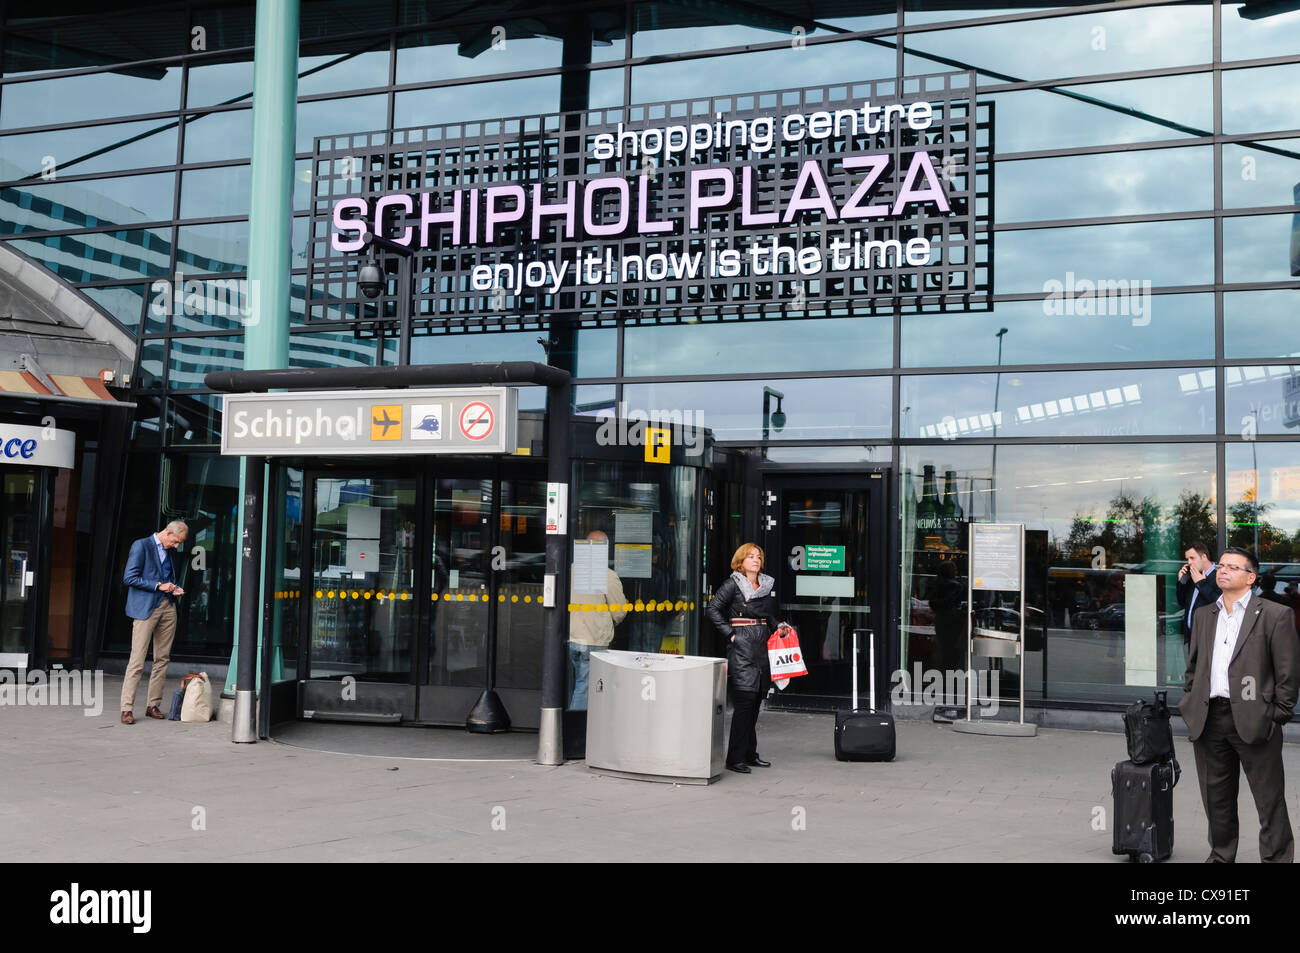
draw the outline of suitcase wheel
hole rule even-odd
[[[1137,855],[1136,860],[1140,863],[1153,863],[1154,859],[1151,854],[1143,852]]]

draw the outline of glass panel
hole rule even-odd
[[[455,31],[441,30],[405,34],[398,37],[396,82],[400,85],[555,67],[561,66],[563,44],[549,37],[534,36],[517,21],[503,19],[469,26]],[[386,79],[378,85],[386,85]]]
[[[700,589],[699,540],[693,539],[698,471],[689,467],[586,461],[575,464],[574,496],[575,540],[598,544],[587,551],[587,569],[599,579],[601,544],[606,558],[604,586],[587,592],[575,573],[570,594],[570,692],[567,708],[586,709],[585,686],[591,650],[603,646],[634,651],[697,654],[702,605],[696,600]],[[619,590],[625,601],[618,605]]]
[[[131,75],[124,72],[104,72],[5,85],[0,99],[0,128],[14,129],[56,122],[62,123],[115,117],[126,113],[141,114],[179,109],[181,68],[157,66],[144,68],[138,72],[146,75]]]
[[[139,334],[141,317],[144,306],[146,285],[131,285],[119,287],[82,288],[83,293],[131,334]]]
[[[168,274],[170,262],[170,229],[135,230],[59,235],[33,240],[14,240],[11,245],[33,258],[67,281],[76,283]]]
[[[6,17],[4,62],[6,75],[24,72],[80,68],[180,55],[189,52],[186,10],[154,6],[145,13],[130,14],[117,8],[111,20],[106,21],[102,10],[88,7],[82,9],[95,13],[77,16],[78,8],[54,8],[31,5],[24,8],[10,6]],[[156,82],[161,70],[139,71]]]
[[[623,392],[627,415],[638,410],[650,419],[681,419],[711,429],[717,441],[773,439],[887,439],[891,432],[889,410],[892,402],[890,380],[884,377],[864,378],[841,377],[744,381],[703,381],[676,383],[627,384]]]
[[[1228,293],[1224,295],[1224,338],[1225,356],[1229,358],[1300,356],[1300,323],[1294,319],[1300,310],[1300,289],[1277,290]]]
[[[186,117],[184,128],[185,141],[184,154],[185,162],[208,162],[229,159],[248,159],[251,152],[251,109],[239,109]]]
[[[182,174],[180,212],[181,219],[249,215],[251,190],[251,170],[249,165],[239,165],[199,170],[187,171]]]
[[[12,233],[135,224],[154,221],[171,221],[173,211],[174,173],[47,184],[34,183],[0,189],[0,230]]]
[[[525,361],[548,362],[547,352],[538,341],[538,331],[491,333],[456,333],[412,337],[412,364],[429,364],[511,361]],[[576,332],[576,346],[563,353],[558,348],[549,363],[564,367],[576,349],[578,377],[613,376],[617,334],[616,329],[584,329]]]
[[[892,447],[886,446],[836,446],[830,447],[774,446],[768,448],[767,459],[774,462],[793,463],[846,463],[889,462],[893,457]]]
[[[1282,139],[1255,143],[1224,143],[1223,148],[1223,203],[1225,208],[1275,206],[1300,204],[1296,196],[1296,187],[1300,180],[1300,139]]]
[[[496,684],[503,688],[537,689],[541,685],[542,651],[544,620],[542,597],[546,542],[544,519],[546,486],[544,482],[503,480],[498,543],[505,551],[505,570],[498,571]]]
[[[189,535],[178,561],[184,597],[179,600],[178,641],[185,652],[221,657],[227,655],[232,645],[236,611],[234,588],[240,526],[238,517],[239,471],[238,459],[212,454],[188,454],[163,458],[162,523],[179,518],[189,525]],[[202,546],[206,569],[197,570],[189,553]]]
[[[1247,444],[1230,444],[1226,447],[1228,544],[1254,550],[1260,563],[1260,574],[1256,587],[1288,599],[1293,607],[1300,576],[1297,558],[1300,548],[1300,473],[1294,444],[1259,442]]]
[[[168,386],[173,389],[204,388],[203,375],[214,370],[243,370],[244,342],[242,336],[217,338],[176,338],[172,340],[168,376]]]
[[[36,604],[34,589],[24,581],[24,572],[36,573],[36,564],[39,554],[36,547],[39,516],[36,496],[39,483],[36,470],[5,468],[0,474],[3,495],[0,499],[0,517],[3,521],[4,537],[4,563],[0,581],[0,652],[28,653],[31,649],[28,637],[29,609]]]
[[[312,197],[312,190],[311,186],[312,176],[311,170],[312,160],[308,159],[296,160],[293,199],[293,211],[309,211]]]
[[[297,106],[297,123],[295,149],[297,153],[312,153],[314,137],[337,134],[365,132],[384,129],[387,124],[387,95],[373,95],[352,98],[302,103]]]
[[[633,56],[638,57],[777,42],[791,40],[793,27],[801,25],[805,36],[828,36],[827,30],[818,32],[810,17],[800,18],[796,14],[773,10],[764,17],[722,7],[705,9],[673,3],[650,2],[637,4],[633,10]],[[895,16],[867,18],[882,27],[894,25]],[[739,22],[747,19],[757,21],[750,25]],[[869,29],[873,26],[861,26],[854,29]]]
[[[1295,216],[1288,214],[1225,218],[1223,222],[1223,278],[1225,282],[1287,281],[1300,275],[1300,245],[1296,244],[1298,233]]]
[[[177,229],[177,265],[190,273],[208,273],[246,271],[248,264],[248,221],[242,221],[200,225],[182,226]]]
[[[166,347],[166,340],[155,339],[142,342],[140,349],[139,367],[137,377],[133,383],[136,389],[157,389],[162,387],[163,364]],[[155,419],[153,429],[157,434],[157,423]],[[154,440],[160,439],[155,435]]]
[[[1194,135],[1210,135],[1213,121],[1210,74],[1197,74],[1001,93],[988,97],[995,102],[994,141],[998,155],[1026,151],[1173,139]],[[1169,127],[1167,122],[1193,128],[1195,133]],[[1079,101],[1078,96],[1088,97],[1089,101]]]
[[[190,63],[187,85],[186,106],[199,107],[252,101],[254,64],[251,56],[240,56],[232,61],[224,62],[209,60]]]
[[[560,78],[556,75],[492,83],[475,84],[472,95],[466,95],[466,87],[446,87],[397,93],[395,97],[394,128],[474,120],[482,120],[553,113],[559,110]],[[364,131],[378,127],[358,126],[354,128],[336,130],[341,132]]]
[[[1210,219],[1008,231],[998,233],[996,241],[996,284],[998,293],[1041,291],[1063,293],[1067,284],[1078,289],[1080,280],[1115,282],[1123,280],[1159,287],[1212,283],[1214,279],[1213,223]]]
[[[222,399],[220,394],[196,394],[194,395],[168,398],[168,416],[167,437],[168,443],[175,446],[196,447],[216,447],[220,445]]]
[[[622,105],[624,101],[624,69],[607,69],[590,72],[588,95],[588,104],[590,108],[608,108]]]
[[[1290,4],[1271,5],[1254,2],[1247,4],[1222,4],[1221,48],[1223,61],[1263,58],[1274,56],[1293,56],[1300,48],[1300,10],[1290,8]],[[1242,11],[1249,8],[1252,14],[1249,18],[1242,16]]]
[[[756,320],[658,326],[626,326],[624,372],[631,376],[678,374],[705,374],[730,371],[837,370],[891,366],[893,358],[893,322],[890,316],[774,320]]]
[[[87,513],[82,519],[87,522],[93,496],[95,453],[87,450],[77,468],[54,470],[49,484],[51,491],[52,527],[48,550],[48,615],[47,631],[44,638],[47,661],[60,660],[75,667],[80,667],[79,653],[81,634],[75,631],[75,616],[78,612],[79,589],[83,591],[90,578],[89,554],[90,534],[78,537],[78,510]]]
[[[1214,446],[1208,445],[1112,445],[901,448],[903,525],[902,597],[909,608],[901,638],[905,672],[935,670],[946,702],[954,703],[953,683],[964,686],[966,606],[968,560],[965,543],[968,522],[996,520],[1026,524],[1025,697],[1061,701],[1123,701],[1156,687],[1169,689],[1172,701],[1181,691],[1185,660],[1175,585],[1184,549],[1191,540],[1216,538]],[[977,657],[976,704],[989,707],[1000,696],[1005,705],[1018,695],[1019,659],[1005,657],[994,672]],[[981,627],[1010,632],[1020,629],[1019,606],[1004,593],[975,593]],[[920,687],[903,684],[894,691],[914,691],[920,704]]]
[[[1047,436],[1086,436],[1207,434],[1215,432],[1215,382],[1213,369],[1175,369],[1159,370],[1132,368],[1122,370],[1037,373],[1005,372],[998,374],[940,375],[901,378],[900,432],[904,437],[948,439]]]
[[[299,654],[302,558],[301,538],[303,471],[291,468],[283,468],[279,471],[281,483],[277,489],[277,499],[283,501],[283,506],[278,508],[279,526],[275,536],[280,541],[276,549],[277,566],[274,571],[276,579],[272,666],[272,681],[293,680],[299,678],[300,658]]]
[[[1087,155],[1003,163],[998,166],[994,221],[999,223],[1205,210],[1213,208],[1213,148],[1199,147]]]
[[[176,155],[176,121],[164,119],[122,124],[90,125],[75,128],[0,137],[0,174],[6,179],[19,179],[46,173],[79,175],[174,164]]]
[[[1225,367],[1225,432],[1229,435],[1238,434],[1249,441],[1256,434],[1295,434],[1300,424],[1300,365]],[[1295,455],[1300,464],[1300,451]]]
[[[492,539],[492,480],[446,479],[436,481],[434,525],[432,593],[432,623],[426,655],[428,661],[423,684],[442,686],[486,686],[486,656],[489,619],[489,579]]]
[[[360,680],[406,683],[410,678],[412,641],[416,612],[414,599],[416,556],[413,546],[417,519],[415,479],[320,478],[315,481],[315,514],[312,544],[311,677],[351,675]]]
[[[1156,360],[1212,359],[1214,355],[1214,299],[1211,293],[1171,295],[1111,295],[1071,301],[1067,298],[997,303],[992,312],[902,315],[902,366],[995,365],[999,341],[1004,345],[1003,364],[1043,364]],[[1000,339],[996,332],[1005,326],[1010,331]]]
[[[307,334],[291,334],[289,366],[313,368],[362,366],[374,366],[377,347],[377,341],[358,339],[351,333],[311,333]]]
[[[632,71],[632,103],[641,103],[686,100],[695,97],[747,93],[891,77],[895,75],[895,54],[892,42],[885,45],[858,41],[796,48],[788,48],[634,67]]]
[[[182,275],[176,279],[155,281],[150,287],[150,300],[146,312],[151,325],[156,321],[161,325],[170,315],[172,330],[178,332],[232,330],[244,327],[251,320],[253,303],[248,280],[244,278],[218,278],[200,279],[186,278]]]
[[[347,46],[355,46],[351,51],[343,50],[345,43],[333,42],[327,50],[307,48],[300,54],[298,66],[299,76],[297,93],[301,96],[372,88],[387,87],[389,78],[389,42],[386,36],[360,41],[345,41]]]
[[[1300,63],[1287,65],[1243,70],[1227,70],[1222,74],[1223,112],[1223,133],[1228,134],[1300,129],[1300,104],[1294,92],[1300,86]]]
[[[956,67],[951,63],[940,66],[916,53],[936,54],[988,72],[979,82],[1025,81],[1106,74],[1211,62],[1212,9],[1210,5],[1196,4],[1091,13],[1083,16],[1031,20],[905,36],[905,74],[930,73]],[[985,15],[985,11],[968,11],[967,15]]]
[[[904,25],[912,25],[947,21],[990,18],[1060,8],[1052,5],[1046,5],[989,9],[972,9],[969,5],[963,4],[956,5],[940,0],[931,3],[926,0],[904,0]]]

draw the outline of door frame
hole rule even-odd
[[[51,468],[38,466],[4,467],[4,472],[29,471],[35,476],[33,502],[28,511],[31,521],[31,539],[27,571],[33,574],[33,582],[27,591],[22,651],[27,655],[26,669],[33,670],[46,667],[45,640],[37,635],[47,630],[49,606],[49,557],[47,544],[53,527],[53,513],[51,485]],[[3,492],[3,473],[0,473],[0,527],[9,514]],[[8,539],[4,556],[8,557]]]
[[[764,551],[785,560],[785,554],[778,547],[782,532],[779,513],[780,490],[798,487],[868,492],[868,543],[867,562],[869,575],[868,588],[874,593],[870,623],[875,633],[877,651],[876,684],[877,706],[887,708],[889,676],[900,664],[898,640],[898,559],[897,491],[891,465],[867,465],[858,467],[761,466],[757,469],[758,493],[757,523]],[[768,707],[792,710],[829,711],[847,707],[848,689],[843,695],[807,695],[774,693],[768,697]],[[869,647],[863,643],[860,647],[859,692],[860,704],[866,704],[869,688],[866,681],[869,665],[866,655]],[[779,520],[768,528],[769,518]],[[768,492],[774,493],[775,499],[769,501]]]

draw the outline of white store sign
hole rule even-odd
[[[74,432],[52,428],[0,423],[0,465],[31,465],[72,469],[75,461],[76,436]]]

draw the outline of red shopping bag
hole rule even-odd
[[[784,688],[789,679],[808,674],[799,643],[797,631],[787,623],[782,622],[768,639],[768,651],[772,678],[779,688]]]

